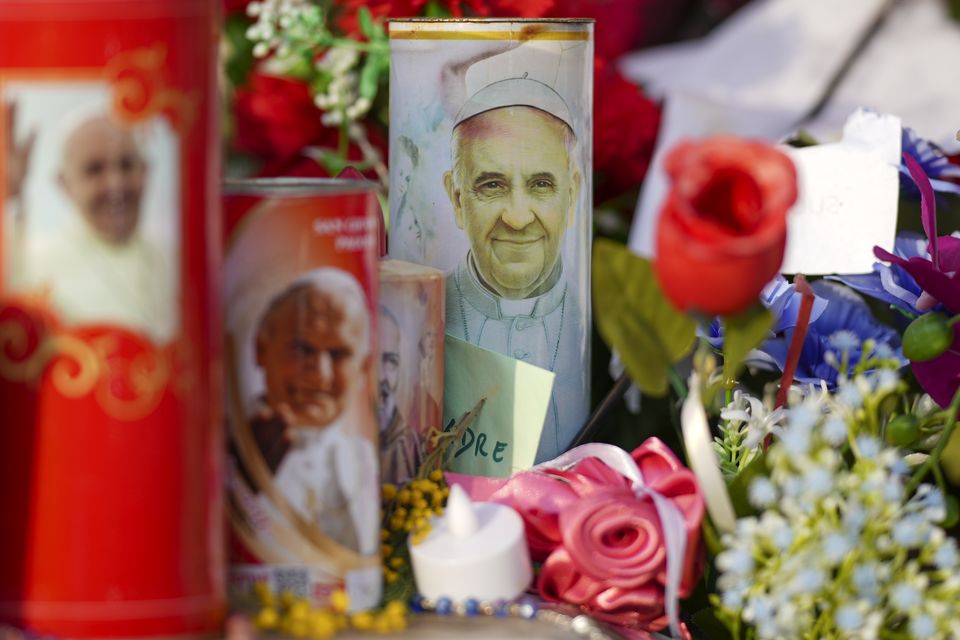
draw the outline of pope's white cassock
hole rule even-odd
[[[368,556],[376,551],[378,540],[379,488],[376,453],[371,443],[364,438],[346,432],[340,421],[321,428],[301,428],[294,430],[293,446],[285,456],[275,474],[276,486],[302,516],[317,526],[338,543]]]
[[[581,355],[586,347],[579,306],[570,292],[562,273],[553,288],[539,296],[522,299],[507,299],[494,294],[481,283],[472,258],[469,253],[446,278],[446,333],[456,338],[554,372],[556,376],[553,392],[536,458],[538,462],[553,458],[565,450],[589,414],[589,372],[583,370]]]
[[[77,220],[65,224],[62,229],[27,243],[15,257],[12,276],[15,289],[46,295],[64,323],[70,326],[100,324],[123,327],[141,333],[156,343],[163,344],[175,338],[179,327],[179,303],[173,277],[176,267],[174,255],[165,255],[138,231],[122,244],[104,242],[85,222]]]

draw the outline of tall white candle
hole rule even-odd
[[[432,531],[420,544],[410,545],[410,554],[415,578],[419,592],[428,599],[447,597],[456,601],[471,598],[486,601],[515,598],[525,591],[532,579],[532,569],[521,517],[511,507],[489,502],[473,503],[460,485],[452,485],[445,516],[431,518]]]

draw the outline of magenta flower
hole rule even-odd
[[[904,161],[921,194],[922,224],[929,240],[928,247],[929,259],[922,257],[903,258],[878,247],[874,247],[875,256],[879,259],[898,265],[910,274],[923,291],[916,306],[929,310],[939,302],[952,314],[960,314],[960,238],[937,235],[935,195],[929,179],[918,162],[908,154],[904,154]],[[912,368],[918,381],[924,389],[940,406],[947,406],[960,385],[960,325],[954,325],[955,339],[951,347],[941,356],[930,361],[912,363]]]

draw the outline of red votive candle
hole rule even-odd
[[[207,0],[0,0],[0,281],[0,560],[0,621],[37,634],[74,637],[134,637],[208,634],[219,630],[225,606],[221,484],[222,431],[220,354],[222,346],[217,288],[220,261],[218,128],[216,100],[217,3]]]

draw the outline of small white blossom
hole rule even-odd
[[[843,352],[852,352],[860,347],[860,339],[855,333],[849,330],[840,330],[835,332],[828,337],[828,343],[837,350]]]
[[[750,502],[754,507],[761,508],[772,505],[777,499],[778,495],[776,487],[768,478],[762,476],[757,478],[750,484],[748,498]]]

